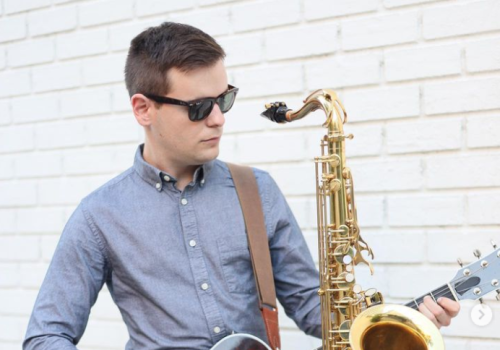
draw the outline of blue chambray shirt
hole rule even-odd
[[[130,336],[125,349],[209,349],[218,341],[233,332],[249,333],[267,341],[259,308],[242,213],[230,173],[225,163],[215,160],[197,168],[193,181],[181,192],[175,187],[176,179],[143,161],[141,144],[137,151],[133,166],[83,199],[65,226],[34,307],[23,346],[24,349],[74,349],[84,332],[91,308],[105,282],[120,311]],[[308,334],[321,337],[319,298],[317,294],[319,277],[301,232],[282,194],[268,173],[254,169],[262,202],[271,253],[277,296],[286,313]]]

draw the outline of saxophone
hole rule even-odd
[[[321,306],[322,330],[322,350],[439,350],[444,349],[442,338],[436,327],[421,313],[405,306],[384,304],[382,295],[374,289],[363,290],[355,281],[354,267],[361,263],[366,264],[373,275],[373,267],[363,256],[374,257],[372,250],[360,235],[355,202],[353,179],[350,169],[346,167],[345,150],[345,140],[354,136],[344,134],[343,125],[347,120],[347,113],[334,91],[327,89],[312,92],[304,101],[304,105],[298,111],[292,111],[282,102],[266,104],[266,110],[260,115],[278,123],[290,122],[303,118],[310,113],[319,109],[325,112],[326,120],[323,125],[328,131],[321,140],[321,154],[315,158],[318,240],[320,283],[319,294]]]

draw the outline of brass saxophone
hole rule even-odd
[[[360,235],[355,202],[353,179],[350,169],[346,166],[345,151],[345,138],[351,139],[353,135],[344,135],[343,125],[347,120],[347,113],[334,91],[327,89],[315,91],[304,100],[304,104],[298,111],[292,111],[282,102],[266,104],[266,110],[261,115],[277,123],[291,122],[303,118],[311,112],[320,109],[326,113],[326,120],[323,125],[328,131],[321,140],[321,155],[315,158],[317,211],[320,287],[318,291],[321,304],[322,330],[322,350],[439,350],[444,349],[442,338],[436,327],[421,313],[405,306],[383,304],[383,296],[373,289],[363,290],[355,281],[354,267],[360,263],[368,265],[373,275],[373,267],[362,254],[373,258],[373,252]]]

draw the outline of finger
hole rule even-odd
[[[460,310],[460,304],[457,302],[448,298],[438,298],[438,304],[445,310],[447,314],[453,317],[457,316]]]
[[[424,304],[435,317],[440,325],[443,326],[449,326],[451,322],[451,316],[446,313],[446,311],[431,298],[428,296],[424,298]]]
[[[428,309],[424,303],[421,303],[418,307],[420,312],[425,316],[432,322],[435,324],[438,329],[441,327],[441,326],[432,312]]]

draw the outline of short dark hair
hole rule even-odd
[[[185,73],[200,68],[210,67],[225,57],[225,53],[221,46],[209,35],[197,28],[184,24],[169,22],[165,22],[158,26],[149,28],[132,39],[125,66],[125,83],[130,96],[139,93],[148,93],[162,95],[167,94],[170,89],[167,74],[169,69],[176,68]]]

